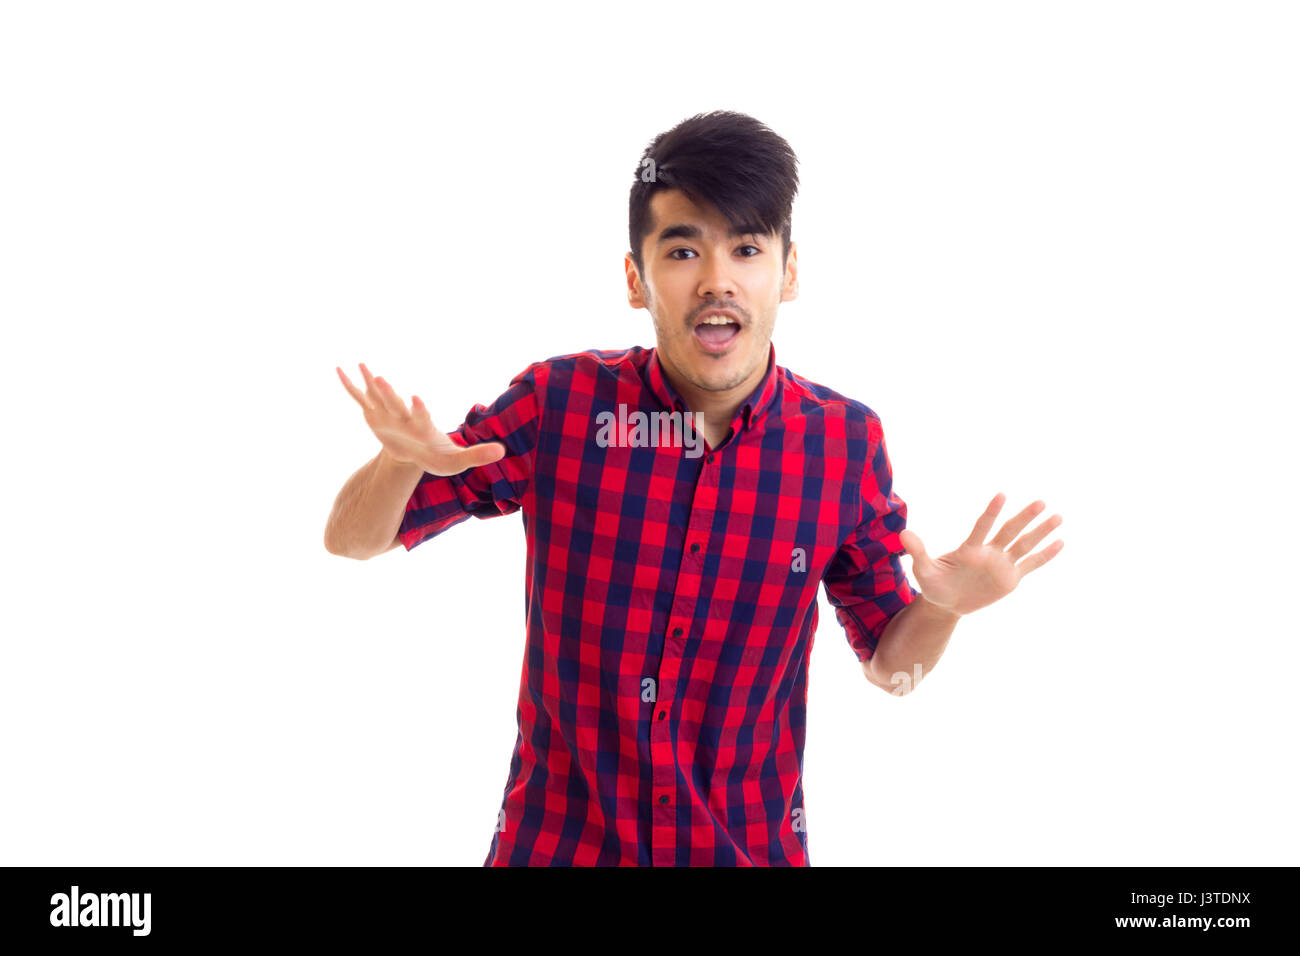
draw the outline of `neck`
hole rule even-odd
[[[658,353],[662,373],[680,396],[697,421],[697,425],[711,445],[716,447],[718,439],[725,435],[741,406],[762,380],[767,371],[767,360],[761,362],[745,380],[734,387],[724,390],[710,390],[700,388],[685,380],[663,360],[663,355]]]

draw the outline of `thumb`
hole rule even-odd
[[[478,467],[495,462],[503,458],[506,453],[506,448],[502,443],[494,441],[486,441],[467,447],[457,455],[457,463],[467,468]]]
[[[907,529],[900,533],[900,542],[915,564],[919,564],[929,560],[928,555],[919,536],[913,530]]]

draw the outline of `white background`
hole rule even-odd
[[[1064,517],[1065,550],[1005,600],[962,621],[940,665],[911,696],[893,697],[866,683],[825,598],[812,661],[804,790],[811,864],[1297,864],[1294,386],[1300,235],[1297,12],[1284,3],[546,4],[223,3],[9,4],[0,15],[0,290],[4,340],[3,651],[0,672],[0,864],[482,864],[507,778],[524,635],[521,517],[469,522],[418,548],[358,562],[327,554],[321,536],[336,491],[379,447],[333,371],[364,361],[451,429],[532,361],[581,349],[655,344],[649,314],[626,306],[627,193],[643,147],[694,112],[736,108],[767,123],[797,151],[803,184],[794,210],[802,295],[781,309],[774,336],[779,364],[867,403],[880,414],[909,521],[934,555],[957,546],[994,492],[1008,493],[1007,515],[1039,496]]]

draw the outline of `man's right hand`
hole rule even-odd
[[[338,366],[336,370],[344,386],[362,408],[366,423],[382,444],[384,450],[395,462],[418,465],[431,474],[445,476],[458,474],[468,469],[488,464],[504,457],[506,449],[500,442],[484,442],[468,447],[461,447],[435,427],[426,407],[418,396],[412,395],[410,410],[385,379],[372,376],[363,362],[358,365],[366,383],[366,392],[359,390]]]

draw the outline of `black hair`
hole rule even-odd
[[[694,115],[651,140],[637,166],[629,200],[629,235],[633,261],[644,279],[641,245],[651,228],[650,200],[658,190],[679,189],[693,202],[706,201],[716,207],[735,229],[763,234],[776,233],[783,239],[783,269],[790,249],[792,204],[798,189],[797,158],[787,141],[756,119],[730,110]]]

